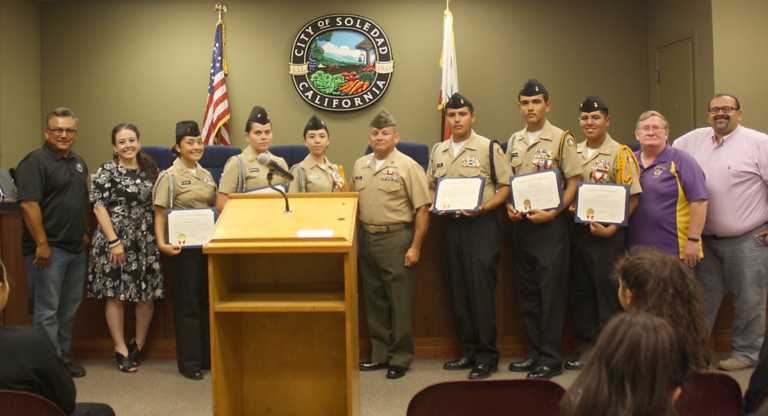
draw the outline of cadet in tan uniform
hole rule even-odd
[[[174,282],[173,299],[174,322],[176,333],[176,351],[178,368],[181,374],[190,379],[198,380],[203,378],[202,370],[210,367],[210,356],[207,259],[200,248],[185,248],[177,241],[168,242],[166,237],[167,229],[167,221],[166,217],[168,209],[189,209],[212,208],[216,197],[216,186],[211,174],[198,163],[204,153],[204,146],[197,123],[193,121],[179,121],[176,126],[176,144],[173,149],[178,156],[171,167],[161,173],[158,178],[153,191],[153,198],[155,210],[155,233],[158,247],[165,258],[166,272]]]
[[[430,196],[426,175],[420,165],[412,159],[397,150],[395,146],[400,138],[396,123],[388,111],[383,110],[370,122],[369,142],[374,153],[358,158],[353,169],[353,189],[359,193],[360,240],[359,245],[359,273],[361,279],[372,349],[370,360],[359,362],[360,371],[370,371],[387,368],[387,378],[394,379],[402,377],[406,373],[413,357],[414,349],[412,336],[413,268],[419,261],[423,239],[428,229]]]
[[[617,295],[617,286],[611,275],[616,259],[625,252],[626,227],[614,225],[605,225],[593,222],[588,224],[574,224],[572,267],[572,290],[574,335],[582,351],[593,344],[602,326],[616,313],[621,310]],[[587,140],[577,143],[577,151],[581,165],[580,180],[586,183],[622,184],[630,186],[630,215],[637,205],[641,191],[638,163],[629,147],[617,143],[607,131],[611,121],[607,105],[598,97],[590,96],[585,98],[580,107],[579,125]]]
[[[463,347],[462,357],[444,363],[444,369],[451,370],[471,369],[469,379],[487,378],[497,368],[499,357],[496,341],[496,327],[495,292],[498,262],[500,254],[498,225],[495,210],[508,199],[510,174],[509,165],[500,146],[475,133],[472,128],[475,118],[474,107],[469,100],[457,93],[452,96],[446,105],[445,115],[452,132],[451,139],[439,143],[433,147],[427,176],[434,191],[439,177],[471,177],[480,176],[486,179],[479,210],[470,212],[463,211],[455,215],[446,216],[444,232],[442,255],[456,321],[457,335]]]
[[[344,189],[344,179],[338,166],[329,162],[326,155],[326,151],[330,143],[329,132],[326,123],[313,114],[304,129],[305,144],[310,152],[303,161],[296,164],[290,169],[294,179],[289,186],[289,192],[338,192]]]
[[[272,128],[270,119],[265,109],[259,106],[254,106],[246,123],[245,130],[245,138],[248,144],[241,154],[231,157],[225,165],[220,179],[218,193],[216,199],[216,206],[219,211],[223,210],[230,193],[243,193],[253,191],[268,186],[267,174],[271,170],[265,165],[256,160],[260,154],[265,153],[287,172],[289,168],[284,158],[273,155],[268,151],[272,141]],[[286,191],[290,181],[278,173],[273,177],[272,185],[281,185]]]
[[[543,84],[536,80],[529,80],[518,93],[519,108],[527,127],[512,135],[508,142],[507,155],[514,176],[557,169],[565,186],[560,207],[547,211],[532,209],[525,212],[516,211],[512,204],[507,203],[507,215],[514,222],[512,264],[517,283],[520,315],[525,327],[531,344],[527,360],[512,363],[508,366],[510,371],[528,372],[528,378],[547,379],[562,373],[563,326],[567,301],[567,278],[569,263],[571,217],[567,210],[575,195],[581,171],[574,138],[570,132],[566,132],[548,122],[547,115],[550,109],[549,93]]]

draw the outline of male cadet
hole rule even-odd
[[[19,202],[25,225],[22,240],[22,249],[29,278],[33,304],[33,323],[44,330],[55,348],[55,352],[63,359],[70,374],[74,377],[85,376],[85,369],[69,360],[74,319],[83,295],[87,264],[87,258],[84,246],[88,238],[86,219],[90,208],[88,190],[88,172],[86,163],[71,149],[77,138],[78,119],[72,110],[61,107],[53,110],[47,114],[44,135],[46,140],[41,148],[30,153],[19,163],[16,172]]]
[[[259,106],[254,106],[245,125],[245,139],[248,144],[241,154],[231,157],[225,165],[220,179],[216,201],[216,207],[218,211],[222,211],[230,193],[245,193],[269,186],[267,176],[270,169],[256,159],[263,153],[267,155],[286,171],[288,171],[287,162],[282,158],[272,154],[268,151],[272,141],[272,125],[266,110]],[[282,186],[286,192],[289,184],[288,179],[277,173],[273,176],[272,184]]]
[[[572,236],[572,291],[574,335],[581,350],[588,349],[594,343],[601,328],[613,315],[621,310],[617,294],[618,287],[612,276],[615,260],[625,252],[626,228],[618,225],[590,222],[586,224],[575,224]],[[633,213],[639,201],[641,190],[638,164],[630,148],[615,141],[608,132],[611,120],[608,107],[600,97],[587,96],[580,106],[579,126],[586,139],[576,145],[580,163],[580,181],[587,183],[628,185],[630,195],[628,215]],[[568,365],[572,368],[579,368],[582,364],[578,359]]]
[[[359,270],[365,302],[368,326],[372,345],[371,360],[359,362],[360,371],[372,371],[388,367],[386,378],[395,379],[402,377],[407,371],[414,354],[412,334],[413,268],[419,261],[423,239],[428,229],[430,197],[426,176],[420,165],[409,157],[398,151],[395,147],[400,138],[396,122],[387,110],[382,110],[369,124],[369,143],[374,153],[358,158],[353,169],[353,185],[359,196],[360,239],[359,244]]]
[[[551,124],[545,115],[550,111],[549,92],[539,81],[531,79],[525,84],[518,94],[520,112],[526,121],[526,128],[513,134],[508,143],[507,152],[513,176],[557,169],[565,186],[560,207],[550,210],[533,209],[526,212],[517,211],[512,204],[507,204],[507,214],[515,224],[513,228],[513,269],[518,281],[518,289],[520,314],[527,331],[531,346],[526,360],[509,364],[509,371],[528,372],[527,378],[548,379],[562,372],[563,329],[566,299],[567,276],[569,265],[570,240],[569,235],[572,219],[566,211],[574,198],[581,170],[574,138],[571,134]]]
[[[719,362],[720,369],[731,371],[754,366],[764,339],[765,327],[766,278],[768,274],[768,244],[765,238],[768,232],[768,134],[740,125],[742,113],[738,98],[729,94],[718,94],[710,100],[708,110],[709,127],[696,129],[677,139],[672,145],[689,153],[700,165],[706,176],[706,186],[709,198],[706,222],[703,232],[703,259],[696,267],[696,276],[703,286],[705,315],[710,327],[714,324],[723,296],[730,292],[734,294],[734,318],[732,328],[732,352],[730,357]]]
[[[443,368],[447,370],[471,369],[469,379],[488,378],[497,368],[499,353],[496,346],[495,291],[498,261],[500,256],[498,227],[494,210],[505,202],[509,194],[509,165],[500,147],[472,131],[475,116],[473,104],[466,98],[456,92],[445,105],[445,116],[452,133],[452,138],[433,146],[428,172],[431,189],[435,189],[439,177],[484,177],[485,181],[480,208],[475,211],[462,211],[456,215],[446,216],[442,254],[455,316],[457,335],[463,347],[462,357],[445,362]]]

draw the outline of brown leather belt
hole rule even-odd
[[[403,223],[387,225],[377,225],[367,224],[361,223],[362,228],[368,232],[373,234],[378,233],[390,232],[397,231],[404,229],[410,224],[408,223]]]

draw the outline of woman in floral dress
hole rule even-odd
[[[120,371],[135,372],[139,364],[139,354],[144,345],[154,310],[153,301],[163,297],[163,278],[160,268],[159,252],[155,241],[152,190],[158,171],[157,166],[151,158],[141,152],[139,128],[129,123],[121,123],[112,128],[111,139],[114,151],[114,158],[98,167],[92,186],[91,199],[99,226],[94,236],[89,266],[87,296],[98,299],[106,298],[106,319],[114,344],[116,364]],[[124,333],[124,302],[135,302],[135,338],[127,344]]]

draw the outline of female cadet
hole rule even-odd
[[[616,282],[611,277],[614,263],[625,251],[625,228],[615,224],[605,225],[598,222],[590,222],[586,224],[576,224],[572,238],[572,264],[574,324],[574,334],[582,350],[588,349],[595,340],[601,328],[613,315],[621,310],[616,294],[617,288]],[[638,202],[641,190],[638,164],[630,149],[614,140],[608,132],[611,121],[607,105],[598,97],[590,96],[585,98],[580,107],[579,125],[586,139],[577,144],[578,161],[581,167],[580,181],[587,183],[628,185],[630,194],[629,215],[633,212]],[[583,364],[578,360],[566,361],[566,369],[578,369]]]
[[[254,191],[269,185],[267,176],[270,170],[266,165],[261,163],[258,159],[261,154],[265,154],[287,172],[289,167],[283,158],[273,155],[268,151],[272,141],[272,128],[270,119],[265,109],[259,106],[254,106],[246,123],[245,130],[245,138],[248,144],[241,154],[230,158],[225,165],[219,184],[219,191],[216,198],[216,206],[219,211],[223,210],[230,193],[241,193]],[[283,190],[287,190],[290,181],[278,173],[272,179],[272,185],[281,185]]]
[[[330,143],[328,128],[324,121],[313,115],[304,128],[304,140],[309,153],[304,160],[291,168],[291,172],[294,178],[289,187],[289,192],[337,192],[344,189],[344,180],[339,166],[329,162],[326,155],[326,151]]]
[[[199,380],[203,378],[202,369],[210,367],[210,356],[207,267],[207,260],[201,248],[185,248],[177,242],[169,243],[166,237],[167,224],[166,209],[191,209],[212,208],[215,202],[216,186],[212,175],[198,163],[204,153],[204,146],[197,123],[193,121],[179,121],[176,126],[176,144],[173,149],[178,156],[171,167],[161,173],[154,189],[155,223],[156,239],[160,250],[165,256],[168,275],[174,280],[174,320],[176,332],[177,365],[181,374],[190,379]]]

